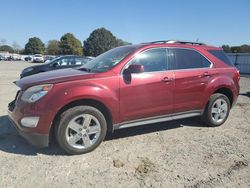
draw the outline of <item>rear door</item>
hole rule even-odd
[[[204,93],[207,86],[214,74],[211,68],[213,64],[209,60],[197,51],[192,49],[182,49],[174,48],[170,50],[174,54],[173,60],[173,64],[175,77],[174,100],[174,113],[183,112],[197,110],[201,110],[202,106],[201,98]]]
[[[174,84],[173,79],[173,71],[168,70],[168,50],[165,48],[156,48],[147,50],[139,54],[130,62],[125,66],[127,67],[132,64],[143,65],[144,67],[144,73],[131,73],[131,80],[127,81],[123,74],[120,79],[120,117],[121,121],[126,121],[168,114],[172,113],[173,107],[173,88]]]

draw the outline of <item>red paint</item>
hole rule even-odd
[[[28,77],[17,81],[17,85],[21,88],[22,92],[29,87],[40,84],[49,83],[54,84],[53,88],[46,96],[34,103],[30,104],[21,101],[19,96],[14,110],[10,115],[17,125],[20,130],[26,132],[32,132],[46,134],[50,132],[51,125],[58,111],[68,104],[74,101],[84,99],[92,99],[100,102],[108,108],[112,116],[113,124],[117,124],[126,121],[155,116],[186,111],[193,110],[200,110],[204,109],[211,95],[218,89],[224,87],[230,89],[233,94],[234,103],[239,93],[239,74],[236,68],[227,65],[217,59],[207,52],[208,49],[220,49],[215,47],[207,46],[176,44],[149,44],[140,46],[134,53],[129,55],[114,68],[104,73],[86,73],[78,70],[68,69],[43,73]],[[170,47],[190,48],[198,51],[209,59],[214,64],[213,68],[201,69],[177,70],[171,70],[163,72],[132,74],[131,82],[129,84],[124,81],[124,77],[121,73],[123,68],[129,60],[133,58],[136,53],[155,47]],[[36,128],[24,128],[20,126],[20,119],[25,116],[39,116],[40,120]]]

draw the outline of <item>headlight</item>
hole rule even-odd
[[[53,85],[51,84],[46,84],[42,85],[39,85],[28,88],[22,95],[21,99],[26,102],[32,103],[37,101],[43,97],[52,89]]]
[[[28,69],[24,69],[23,72],[24,73],[29,72],[33,70],[33,68],[26,68]]]

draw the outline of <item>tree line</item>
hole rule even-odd
[[[92,56],[96,56],[115,47],[131,44],[131,43],[119,39],[115,36],[108,30],[104,28],[98,28],[92,32],[88,38],[84,41],[82,46],[81,41],[75,37],[72,33],[67,33],[62,36],[59,40],[49,40],[47,46],[42,42],[40,38],[36,37],[29,38],[28,42],[25,44],[25,48],[18,51],[18,53],[12,46],[4,45],[0,46],[0,51],[7,51],[11,53],[17,53],[29,55],[37,54],[60,55],[79,55]]]
[[[122,40],[113,35],[112,32],[104,28],[99,28],[94,30],[86,40],[82,42],[78,39],[71,33],[67,33],[62,36],[59,40],[52,40],[48,41],[46,48],[45,45],[38,37],[34,37],[30,38],[26,44],[24,49],[20,49],[20,47],[15,41],[12,46],[7,45],[0,45],[0,51],[8,51],[9,53],[32,54],[37,54],[60,55],[79,55],[92,56],[96,56],[115,47],[131,44],[131,43]],[[245,44],[240,46],[236,46],[222,45],[223,50],[227,53],[250,53],[250,46]],[[2,38],[1,43],[3,44],[6,42]]]
[[[222,45],[223,50],[227,53],[250,53],[250,45],[243,44],[245,45],[237,46],[231,46],[231,47],[228,45]]]

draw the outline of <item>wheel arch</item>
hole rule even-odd
[[[221,86],[221,87],[214,88],[210,93],[206,95],[206,102],[203,103],[203,110],[204,108],[203,112],[204,112],[208,105],[210,100],[211,95],[218,93],[225,94],[223,95],[227,96],[230,102],[230,108],[232,108],[234,100],[233,93],[233,91],[229,88],[225,86]]]
[[[232,107],[233,101],[233,93],[231,89],[226,87],[222,87],[220,88],[219,88],[213,92],[213,94],[218,93],[223,94],[228,97],[228,98],[230,102],[230,109]]]
[[[230,102],[230,107],[231,109],[235,102],[237,97],[235,93],[235,92],[237,89],[233,80],[229,76],[221,75],[220,74],[217,76],[208,83],[204,93],[202,99],[203,100],[201,108],[205,110],[210,100],[211,95],[216,94],[214,93],[219,93],[223,94],[228,97],[228,98]]]
[[[64,105],[56,114],[53,119],[50,129],[50,134],[49,132],[50,137],[50,141],[55,139],[54,138],[55,129],[58,124],[59,119],[61,114],[67,110],[73,107],[82,105],[86,105],[94,107],[101,111],[101,112],[104,116],[107,122],[107,134],[109,134],[113,132],[113,119],[112,114],[108,107],[106,105],[99,101],[95,99],[80,99],[69,102],[69,103]]]

